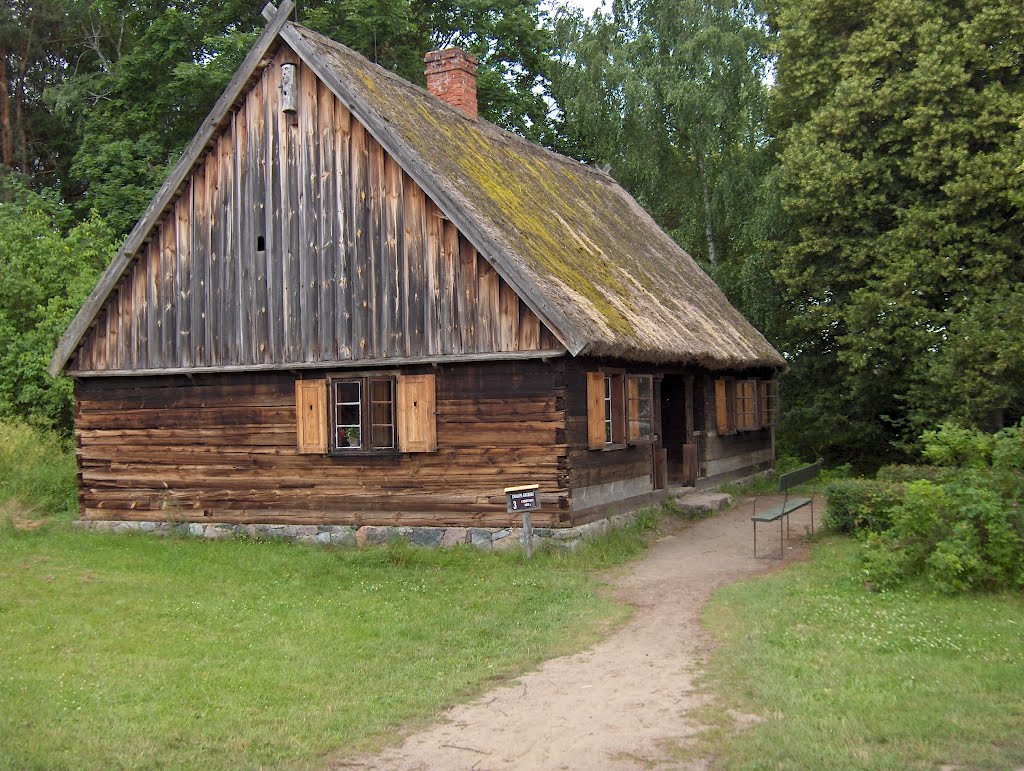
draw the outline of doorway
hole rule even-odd
[[[699,475],[698,438],[695,428],[695,380],[693,374],[666,374],[662,381],[661,396],[662,438],[666,453],[668,482],[673,485],[694,486]]]

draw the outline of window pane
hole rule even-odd
[[[371,406],[372,424],[393,425],[393,408],[391,402],[373,402]]]
[[[374,425],[372,428],[372,446],[375,448],[390,448],[394,447],[394,436],[393,427],[389,425]]]
[[[343,381],[335,383],[335,397],[336,403],[359,403],[360,399],[360,381]]]
[[[360,407],[358,403],[354,405],[340,405],[338,408],[338,415],[337,424],[340,426],[361,426]]]
[[[337,430],[337,447],[342,448],[358,448],[362,446],[361,439],[361,430],[359,426],[339,426]]]
[[[374,380],[370,382],[371,394],[372,401],[384,401],[388,402],[392,401],[392,391],[393,381],[389,380]]]
[[[645,376],[637,378],[637,386],[638,396],[642,399],[650,399],[651,393],[651,378]]]

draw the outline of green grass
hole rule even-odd
[[[704,622],[721,643],[709,663],[708,682],[718,697],[718,707],[702,715],[714,726],[692,752],[712,754],[724,768],[879,768],[936,767],[949,764],[973,768],[1009,768],[1024,765],[1024,598],[1020,595],[975,595],[950,599],[923,588],[872,594],[863,589],[856,541],[836,538],[818,544],[809,562],[790,566],[782,572],[717,591],[704,612]],[[732,731],[724,709],[763,716],[767,720],[740,732]]]
[[[629,610],[603,595],[593,569],[617,564],[644,550],[644,533],[660,516],[650,511],[632,528],[609,534],[571,555],[543,553],[527,564],[520,554],[482,554],[471,549],[427,550],[401,544],[384,549],[324,549],[290,544],[234,540],[221,542],[79,532],[60,525],[28,532],[10,527],[0,530],[0,768],[320,766],[326,758],[369,750],[436,715],[439,711],[547,658],[582,648],[625,619]]]
[[[54,434],[37,430],[23,424],[0,421],[0,526],[9,526],[15,522],[21,526],[38,526],[55,518],[66,521],[77,516],[76,464],[74,456],[69,447]]]

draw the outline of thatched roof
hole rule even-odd
[[[783,358],[729,302],[712,280],[609,175],[532,143],[482,120],[474,120],[418,87],[372,63],[351,49],[298,25],[288,24],[281,33],[316,70],[326,70],[356,114],[371,110],[396,137],[400,146],[392,148],[399,160],[420,167],[440,189],[464,217],[471,218],[489,244],[476,244],[503,274],[514,273],[513,286],[528,285],[542,301],[572,353],[613,356],[636,360],[697,363],[714,369],[785,365]]]

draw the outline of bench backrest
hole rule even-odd
[[[820,473],[822,462],[820,459],[815,463],[779,476],[779,491],[783,492],[810,480],[814,478]]]

